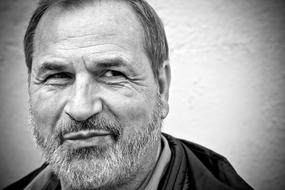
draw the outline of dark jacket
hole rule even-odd
[[[238,190],[250,190],[252,189],[236,172],[227,159],[220,155],[206,148],[194,143],[184,140],[175,138],[169,135],[164,134],[168,141],[171,151],[172,156],[169,164],[166,173],[160,182],[159,189],[166,190],[229,190],[233,189]]]
[[[252,189],[236,172],[226,158],[206,148],[191,142],[184,140],[178,139],[166,134],[162,134],[167,138],[171,151],[171,160],[165,173],[159,184],[159,190],[229,190],[233,189],[238,190],[250,190]],[[6,190],[23,189],[48,165],[45,162],[42,166],[18,181],[5,188]],[[54,174],[47,182],[44,189],[47,190],[56,190],[60,189],[60,183]]]

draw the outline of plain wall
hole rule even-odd
[[[155,8],[164,22],[170,47],[170,62],[172,70],[172,79],[170,91],[170,113],[164,123],[163,131],[178,137],[184,138],[206,146],[227,157],[242,177],[255,188],[263,190],[272,189],[285,189],[285,150],[284,146],[285,134],[285,99],[284,95],[285,85],[285,63],[284,59],[285,49],[285,16],[283,12],[285,7],[281,0],[149,0],[150,4]],[[40,165],[43,161],[33,143],[28,122],[28,108],[27,73],[24,61],[22,42],[25,29],[32,12],[35,7],[36,0],[0,0],[0,9],[0,119],[1,127],[0,150],[0,188],[25,175]]]

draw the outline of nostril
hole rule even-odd
[[[100,99],[95,99],[94,101],[90,101],[90,103],[79,104],[75,104],[75,102],[71,102],[65,106],[65,112],[72,120],[79,121],[84,121],[97,114],[102,111],[102,104]]]
[[[78,121],[82,121],[86,120],[96,113],[95,113],[90,110],[78,107],[76,108],[74,108],[66,112],[69,117],[70,117],[74,120]]]
[[[67,112],[65,112],[71,120],[72,120],[76,122],[86,121],[87,120],[93,116],[92,114],[90,117],[89,117],[85,119],[84,117],[73,117],[75,116]]]

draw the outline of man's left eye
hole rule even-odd
[[[103,75],[103,77],[124,77],[125,79],[125,75],[122,73],[118,71],[110,70],[106,71]]]

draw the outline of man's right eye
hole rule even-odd
[[[72,78],[71,74],[67,73],[63,73],[65,72],[61,73],[58,73],[52,74],[46,77],[44,81],[45,84],[50,85],[64,85],[71,81],[72,79]]]

